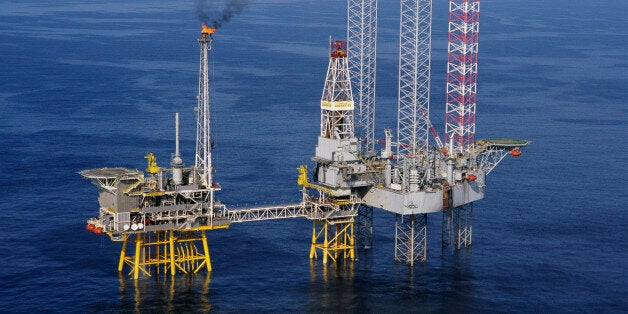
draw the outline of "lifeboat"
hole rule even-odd
[[[86,229],[88,231],[93,232],[94,228],[95,230],[95,225],[90,223],[91,224],[87,224]]]
[[[95,233],[93,234],[99,235],[103,234],[103,228],[99,227],[95,227],[93,231]]]
[[[522,152],[518,149],[512,149],[510,153],[513,157],[517,157],[521,156]]]
[[[477,180],[477,176],[473,174],[470,174],[467,176],[468,180],[473,181]]]

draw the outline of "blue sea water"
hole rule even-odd
[[[628,312],[628,225],[626,184],[628,71],[628,2],[617,0],[599,2],[579,0],[482,1],[477,137],[512,137],[532,140],[521,158],[507,158],[490,174],[487,197],[474,205],[474,246],[457,254],[440,250],[440,215],[429,216],[427,264],[411,268],[393,261],[394,216],[380,210],[375,211],[373,249],[360,253],[358,262],[326,266],[308,261],[310,222],[303,219],[241,224],[209,234],[214,270],[210,275],[132,280],[116,273],[119,244],[84,231],[85,220],[98,214],[97,190],[76,173],[82,169],[105,166],[145,167],[144,155],[151,150],[165,164],[173,149],[173,112],[181,112],[184,161],[191,163],[195,136],[194,111],[198,69],[198,24],[193,1],[0,1],[0,222],[0,311],[15,312],[247,311],[380,312]],[[295,167],[310,160],[318,131],[320,95],[325,72],[328,36],[344,37],[346,1],[255,0],[215,35],[212,127],[217,145],[215,152],[216,178],[224,188],[218,197],[231,207],[299,200]],[[377,128],[381,139],[383,128],[395,126],[399,3],[380,0]],[[432,83],[432,120],[443,127],[447,2],[434,1]]]

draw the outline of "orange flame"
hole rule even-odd
[[[203,23],[202,25],[202,29],[201,33],[204,34],[211,34],[215,33],[216,29],[214,28],[209,27]]]

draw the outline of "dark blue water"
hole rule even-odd
[[[521,159],[508,158],[490,174],[487,199],[476,203],[474,214],[474,246],[457,254],[440,251],[440,215],[430,216],[428,262],[413,269],[393,261],[394,216],[376,210],[374,246],[354,263],[326,266],[308,261],[310,222],[303,219],[242,224],[209,234],[214,270],[210,275],[133,281],[117,275],[118,244],[84,231],[85,219],[97,215],[96,189],[76,173],[82,169],[103,166],[145,167],[144,154],[153,150],[159,162],[166,163],[173,149],[173,112],[181,112],[184,161],[191,163],[195,137],[194,112],[198,65],[197,24],[193,1],[73,1],[4,1],[0,3],[0,223],[0,311],[20,312],[165,311],[328,311],[333,312],[518,311],[628,312],[628,242],[626,147],[628,6],[626,1],[482,1],[478,119],[478,137],[512,137],[532,140]],[[219,198],[229,206],[299,200],[295,167],[310,160],[318,131],[319,102],[326,65],[327,36],[344,37],[345,1],[256,0],[215,35],[215,93],[212,122],[216,143],[216,177],[224,188]],[[394,1],[380,1],[377,129],[395,126],[398,6]],[[443,125],[447,3],[434,3],[432,111],[436,125]]]

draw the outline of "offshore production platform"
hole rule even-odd
[[[300,203],[275,206],[231,209],[215,198],[221,188],[213,179],[210,122],[210,78],[208,57],[212,50],[214,29],[203,25],[201,33],[198,102],[196,109],[196,148],[193,166],[185,166],[179,150],[179,116],[175,114],[175,150],[169,167],[159,167],[152,152],[145,156],[148,165],[145,172],[123,168],[99,168],[80,171],[81,175],[99,187],[99,217],[89,219],[86,229],[96,234],[106,234],[114,241],[122,242],[118,266],[120,273],[127,267],[134,278],[159,274],[195,273],[205,269],[212,270],[206,231],[231,227],[233,223],[288,218],[306,218],[313,222],[309,257],[324,262],[355,259],[355,250],[372,246],[373,208],[379,208],[396,215],[394,259],[412,265],[426,260],[427,214],[442,212],[442,245],[459,249],[472,245],[472,218],[473,202],[484,198],[487,176],[506,155],[519,156],[527,141],[507,139],[476,140],[476,94],[480,0],[449,0],[448,56],[447,61],[445,134],[443,142],[429,119],[432,5],[430,0],[401,0],[399,68],[398,115],[396,134],[386,128],[384,140],[376,142],[374,129],[377,20],[377,0],[348,0],[347,41],[330,40],[329,63],[320,104],[320,131],[312,160],[315,164],[311,179],[306,165],[299,167],[297,183],[301,186],[302,198]],[[376,143],[384,146],[378,153]]]

